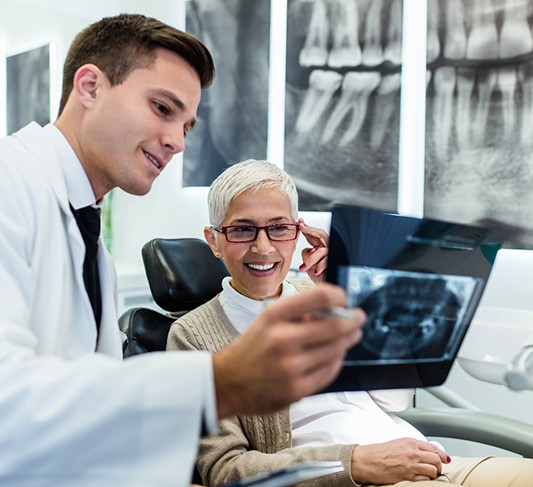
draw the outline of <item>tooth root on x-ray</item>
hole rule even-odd
[[[499,54],[500,58],[507,58],[524,54],[531,52],[533,48],[533,41],[528,21],[528,4],[525,2],[515,2],[511,5],[507,5],[508,1],[504,10],[504,18],[500,33],[500,47]]]
[[[444,56],[449,59],[463,59],[465,56],[467,44],[467,40],[465,26],[465,17],[464,8],[462,0],[448,0],[444,3],[446,10],[446,30],[445,37]]]
[[[340,87],[342,80],[342,75],[333,71],[315,70],[311,72],[309,80],[309,87],[307,91],[295,125],[296,132],[302,134],[310,132],[322,115],[330,101],[333,95]]]
[[[383,0],[373,0],[370,4],[365,23],[364,47],[363,52],[363,64],[369,66],[375,66],[380,64],[384,61],[383,50],[381,42],[381,13],[383,6]]]
[[[384,51],[384,58],[395,64],[401,64],[402,27],[402,5],[401,0],[392,0],[392,3],[388,17],[389,21],[387,33],[387,39]]]
[[[467,46],[466,57],[469,59],[496,59],[499,54],[499,43],[494,10],[491,0],[472,0],[471,6],[472,10],[472,25],[470,33],[467,40]]]
[[[336,0],[331,4],[331,8],[333,31],[333,43],[331,51],[328,58],[328,65],[335,68],[344,67],[351,67],[360,65],[362,56],[359,44],[359,26],[358,7],[357,3],[350,0]]]
[[[448,66],[443,66],[434,71],[433,82],[435,91],[434,104],[434,131],[435,149],[437,157],[441,159],[447,156],[448,147],[451,134],[452,122],[452,116],[453,94],[456,81],[455,68]]]
[[[429,0],[428,3],[427,13],[428,17],[427,26],[427,62],[430,63],[439,57],[440,51],[440,42],[438,33],[439,19],[439,0]]]
[[[463,68],[457,67],[457,100],[456,123],[457,140],[459,148],[463,149],[469,146],[470,142],[470,132],[472,121],[472,94],[475,81],[475,70],[470,68]]]
[[[474,119],[474,123],[472,126],[473,136],[473,140],[478,143],[482,141],[485,130],[487,124],[492,95],[496,82],[496,72],[493,70],[486,70],[484,71],[478,71],[477,82],[477,94],[478,94],[475,114]]]
[[[400,73],[394,73],[384,77],[376,90],[376,101],[377,105],[375,110],[373,111],[374,115],[371,132],[370,145],[373,150],[378,149],[382,144],[388,129],[392,115],[397,105],[395,99],[398,93],[400,87],[401,79]]]
[[[329,142],[332,138],[340,125],[347,115],[351,114],[349,125],[339,142],[339,146],[343,146],[355,139],[362,125],[366,115],[368,99],[372,92],[378,85],[381,77],[378,72],[350,72],[345,75],[342,84],[341,95],[325,127],[321,141],[322,144]]]
[[[327,19],[327,9],[325,0],[314,0],[310,24],[308,30],[304,46],[299,55],[299,61],[300,65],[305,67],[310,66],[322,66],[326,64],[328,53],[328,45],[330,29]]]
[[[513,131],[515,127],[515,117],[516,111],[515,96],[515,92],[517,84],[517,74],[514,67],[503,67],[498,70],[497,77],[497,83],[502,96],[502,102],[501,102],[503,121],[503,130],[504,136],[509,136]]]
[[[520,70],[520,77],[522,90],[522,103],[521,118],[520,139],[522,144],[530,146],[533,142],[533,65],[529,64],[525,64],[519,68]]]

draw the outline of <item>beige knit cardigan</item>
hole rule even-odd
[[[302,484],[310,487],[341,486],[353,486],[358,484],[352,481],[350,474],[350,463],[354,445],[338,445],[319,447],[307,447],[291,448],[291,428],[288,408],[277,413],[263,416],[236,416],[219,421],[219,434],[202,439],[197,462],[198,469],[206,486],[215,487],[262,472],[274,470],[303,460],[341,460],[345,468],[343,472],[322,477]],[[205,304],[181,317],[171,326],[167,346],[167,350],[205,350],[211,352],[217,352],[240,334],[232,325],[224,312],[217,296]]]

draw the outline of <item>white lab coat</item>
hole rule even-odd
[[[84,244],[69,206],[56,145],[67,143],[52,125],[44,128],[31,124],[12,136],[0,141],[0,486],[136,486],[189,485],[208,389],[212,386],[211,358],[205,353],[171,352],[149,354],[121,361],[121,336],[116,321],[115,274],[109,255],[101,251],[99,264],[102,286],[103,309],[98,348],[95,354],[96,329],[91,307],[83,284],[82,271]]]

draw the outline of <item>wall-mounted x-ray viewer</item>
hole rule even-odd
[[[350,305],[363,308],[367,315],[363,340],[348,352],[343,369],[328,391],[343,390],[364,390],[390,388],[435,386],[443,383],[447,377],[480,300],[498,251],[503,246],[503,233],[499,230],[425,218],[417,218],[353,206],[337,205],[332,211],[329,259],[326,280],[343,286],[347,293]]]

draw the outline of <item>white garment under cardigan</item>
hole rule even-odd
[[[310,446],[322,446],[334,444],[363,444],[378,443],[404,437],[410,437],[426,441],[425,437],[414,427],[391,412],[407,409],[411,404],[413,390],[391,390],[330,393],[310,396],[290,406],[290,412],[293,446],[297,447]],[[265,306],[264,302],[249,298],[237,292],[230,284],[231,277],[226,277],[222,284],[223,290],[219,297],[220,302],[231,323],[240,333],[244,332],[251,321]],[[290,282],[284,281],[281,297],[295,295],[298,291]]]

